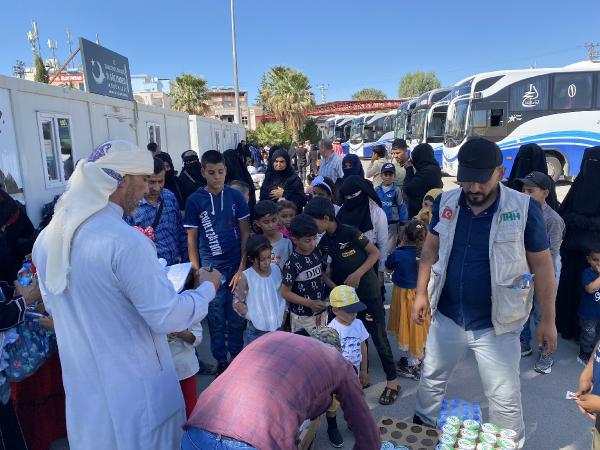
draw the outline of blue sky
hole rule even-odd
[[[307,74],[316,93],[318,84],[328,84],[327,101],[349,99],[351,94],[364,87],[380,88],[391,98],[396,98],[399,80],[404,73],[416,70],[435,71],[444,85],[450,85],[474,73],[491,70],[529,67],[560,66],[587,58],[583,43],[600,41],[600,0],[555,1],[506,0],[502,2],[470,1],[332,0],[236,0],[237,35],[240,88],[249,91],[252,101],[256,96],[262,73],[279,64],[292,66]],[[0,15],[0,74],[10,75],[16,58],[31,63],[31,52],[26,37],[32,18],[38,21],[44,54],[51,55],[45,43],[49,38],[59,40],[58,56],[63,60],[67,57],[66,28],[76,37],[83,36],[93,41],[99,32],[101,44],[128,57],[132,73],[171,78],[185,71],[205,76],[210,86],[233,85],[229,7],[229,0],[203,0],[162,2],[130,0],[90,2],[65,0],[54,2],[36,1],[6,2]]]

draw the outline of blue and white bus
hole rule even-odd
[[[558,181],[561,175],[568,179],[577,175],[585,148],[600,144],[600,63],[585,61],[561,68],[513,70],[482,73],[462,81],[453,88],[453,97],[448,107],[444,137],[443,158],[443,170],[450,175],[456,175],[458,163],[457,156],[460,146],[470,137],[483,137],[498,143],[504,155],[504,165],[509,173],[519,146],[528,143],[537,143],[545,150],[549,176]]]
[[[447,104],[437,104],[442,100],[450,93],[451,88],[444,88],[440,89],[435,89],[424,93],[416,99],[415,106],[412,112],[410,128],[407,141],[411,149],[421,143],[428,143],[433,146],[435,158],[441,166],[442,162],[443,148],[443,133]],[[434,103],[437,107],[433,110]]]
[[[359,115],[353,119],[352,123],[350,140],[341,145],[345,154],[354,154],[362,158],[371,158],[373,147],[377,144],[380,139],[387,135],[387,138],[393,139],[393,135],[395,116],[395,111],[383,113],[372,113]]]
[[[409,141],[408,135],[410,131],[412,115],[412,113],[416,105],[417,99],[413,99],[404,102],[400,104],[397,110],[396,114],[396,118],[394,134],[394,138],[398,138],[403,139]]]
[[[391,148],[391,144],[394,138],[394,134],[396,115],[396,110],[391,111],[386,113],[374,115],[367,126],[368,133],[372,133],[367,140],[364,140],[362,153],[361,157],[366,158],[371,158],[375,146],[379,145],[383,145],[388,152]],[[370,140],[374,138],[374,142]]]
[[[331,141],[338,140],[342,142],[349,140],[350,136],[350,132],[353,116],[336,116],[326,120],[323,129],[323,138]]]

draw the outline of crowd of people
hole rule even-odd
[[[339,407],[354,433],[356,449],[379,449],[380,435],[361,391],[372,385],[368,363],[369,337],[386,377],[378,402],[387,407],[401,398],[400,377],[419,381],[413,422],[435,427],[450,376],[468,348],[474,352],[492,422],[516,432],[522,446],[525,436],[519,377],[520,358],[533,354],[530,320],[535,324],[538,350],[534,370],[551,374],[558,329],[564,337],[580,339],[579,361],[586,366],[577,391],[579,407],[588,414],[600,413],[600,365],[600,349],[600,197],[600,147],[586,149],[578,176],[561,205],[558,201],[553,180],[548,176],[544,153],[535,143],[521,146],[510,174],[504,170],[502,153],[495,143],[479,138],[467,141],[459,151],[458,188],[443,192],[442,174],[430,144],[419,144],[409,152],[406,141],[395,138],[390,150],[377,146],[365,171],[357,155],[340,155],[331,141],[259,150],[243,141],[235,150],[182,153],[182,170],[177,173],[170,155],[151,143],[144,151],[125,141],[108,141],[75,166],[67,191],[60,197],[46,226],[35,231],[22,205],[0,190],[0,249],[1,273],[0,333],[32,318],[26,313],[36,307],[43,323],[56,334],[58,352],[27,380],[13,385],[12,401],[6,377],[0,378],[0,449],[47,448],[53,440],[67,433],[72,450],[107,449],[294,448],[301,423],[325,413],[329,442],[336,448],[344,445],[337,421]],[[198,396],[195,376],[207,367],[194,352],[204,336],[208,330],[216,379]],[[163,267],[190,262],[192,276],[184,291],[176,292]],[[28,288],[12,281],[30,252],[37,275]],[[38,403],[48,429],[41,440],[35,413],[20,404],[23,398]],[[384,310],[386,278],[392,283],[389,318]],[[265,173],[258,195],[252,175],[259,168]],[[389,336],[394,336],[401,358],[395,361]]]

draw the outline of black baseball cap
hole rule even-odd
[[[392,141],[392,149],[396,148],[407,149],[408,147],[407,143],[404,139],[398,138],[397,138]]]
[[[503,159],[502,153],[497,144],[488,140],[481,138],[475,138],[463,144],[458,153],[458,166],[457,181],[461,182],[484,183],[488,181],[496,168],[502,165]]]
[[[523,178],[520,178],[516,180],[522,183],[523,185],[533,187],[538,187],[543,190],[550,190],[552,187],[552,182],[549,176],[541,172],[537,171],[533,171]]]
[[[384,163],[381,169],[381,173],[390,172],[394,173],[395,175],[396,170],[394,164],[392,163]]]

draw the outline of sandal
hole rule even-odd
[[[372,386],[372,383],[368,382],[366,384],[362,385],[362,388],[363,390],[368,388]]]
[[[379,398],[379,404],[386,406],[390,405],[394,403],[398,397],[400,392],[400,385],[397,390],[392,389],[386,386],[384,390]]]

